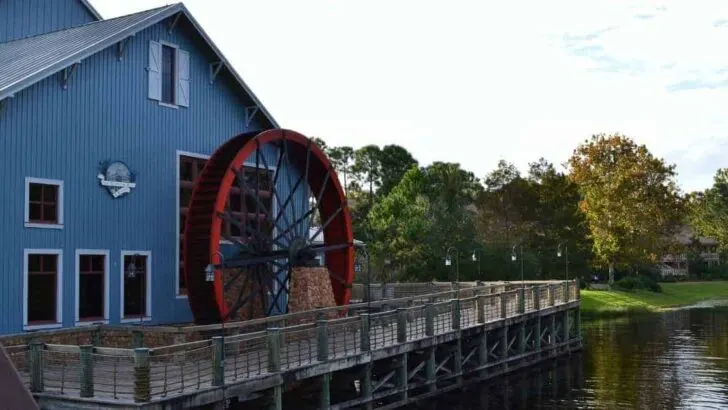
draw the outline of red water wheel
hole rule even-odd
[[[318,265],[318,256],[323,256],[336,303],[340,305],[348,303],[354,272],[353,234],[350,215],[340,183],[326,155],[309,139],[294,131],[277,129],[254,134],[242,134],[226,142],[208,160],[192,193],[183,238],[183,259],[188,298],[196,323],[202,324],[287,313],[292,271],[297,267]]]

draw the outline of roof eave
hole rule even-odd
[[[122,39],[135,34],[149,27],[149,20],[161,21],[172,16],[177,13],[182,12],[200,34],[205,41],[243,89],[250,97],[274,128],[280,128],[277,122],[239,75],[196,20],[182,3],[177,3],[161,10],[157,13],[128,27],[120,33],[100,41],[93,45],[80,50],[64,59],[48,66],[29,76],[0,90],[0,101],[5,99],[71,65],[79,62],[111,46]]]
[[[134,34],[148,27],[148,22],[162,15],[160,21],[173,15],[181,10],[181,3],[167,8],[161,9],[159,13],[154,14],[128,27],[119,33],[100,41],[95,44],[80,50],[70,55],[64,59],[45,67],[33,74],[13,83],[0,91],[0,100],[7,98],[28,87],[36,83],[73,64],[78,63],[92,55],[97,53],[109,47],[118,42],[118,37],[125,38]]]

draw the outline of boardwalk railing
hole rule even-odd
[[[296,370],[332,359],[345,358],[407,342],[445,334],[572,302],[579,299],[578,284],[574,281],[473,286],[433,293],[425,293],[397,299],[382,300],[376,313],[360,310],[368,304],[358,304],[248,321],[254,324],[239,325],[240,329],[252,330],[265,325],[265,330],[251,331],[231,336],[217,336],[206,340],[155,348],[124,349],[36,343],[8,348],[9,355],[32,392],[145,402],[232,383],[237,383],[280,372]]]

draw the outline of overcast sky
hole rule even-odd
[[[646,145],[655,154],[677,165],[678,180],[685,191],[709,187],[716,168],[728,166],[725,156],[728,152],[728,1],[669,1],[653,2],[602,0],[579,1],[351,0],[187,0],[183,2],[281,125],[323,139],[332,145],[399,144],[407,148],[423,165],[436,160],[458,162],[481,178],[503,158],[522,167],[542,156],[558,164],[565,162],[577,144],[594,133],[621,132]],[[166,0],[90,0],[106,19],[170,3]]]

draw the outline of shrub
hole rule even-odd
[[[642,289],[654,292],[661,292],[661,286],[651,278],[647,276],[626,276],[614,283],[619,288],[629,291],[635,290]]]

